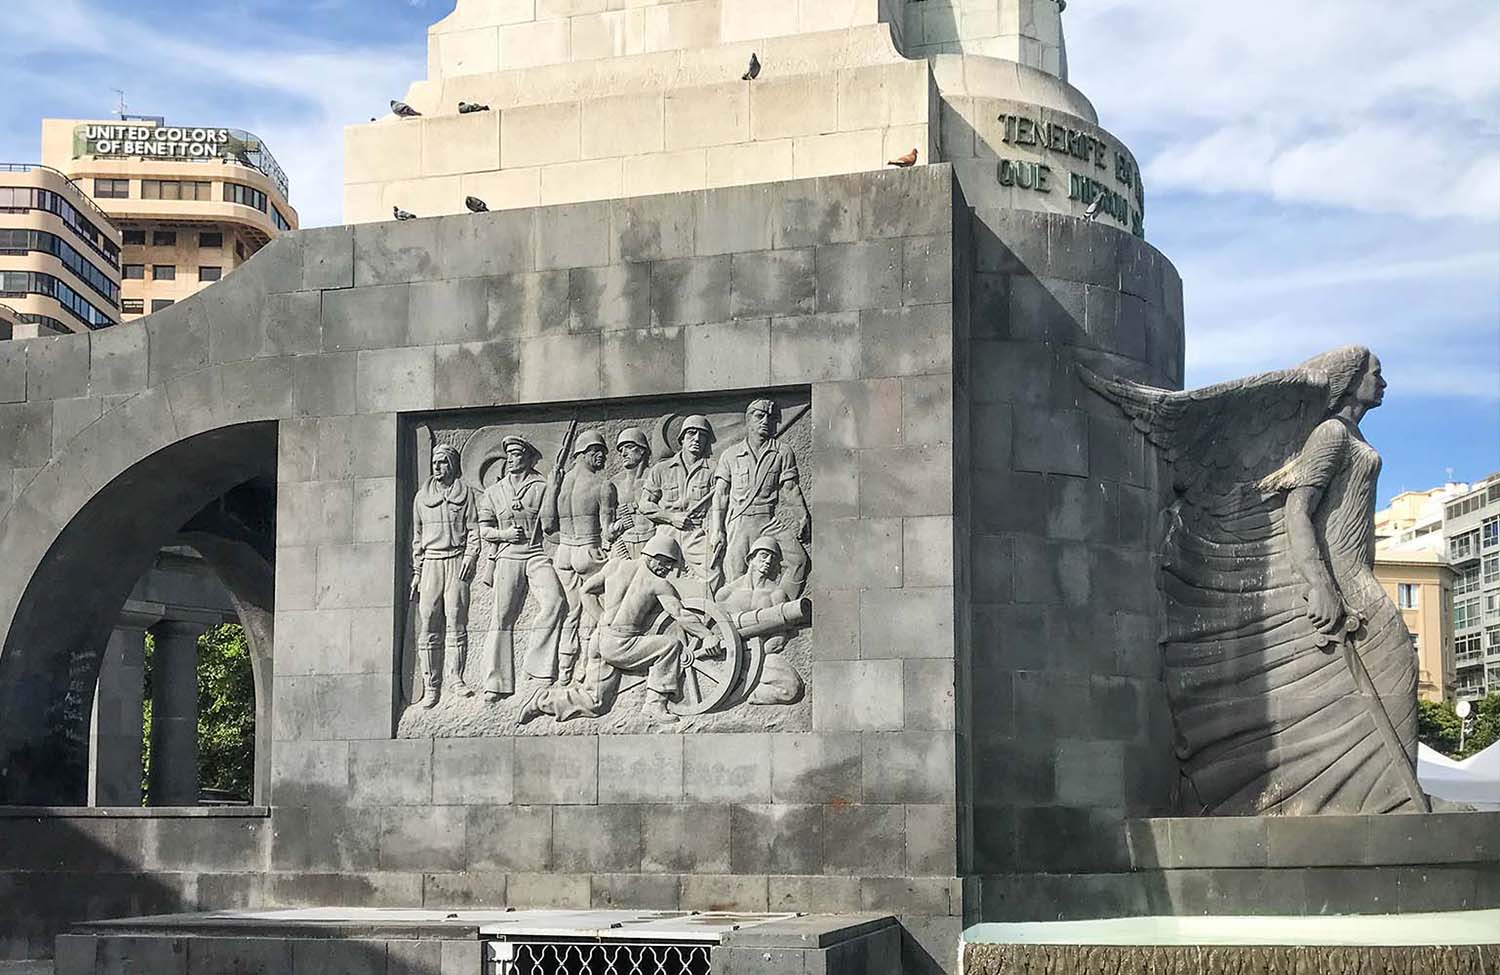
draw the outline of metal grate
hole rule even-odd
[[[710,945],[705,943],[609,942],[570,940],[525,940],[517,941],[489,942],[487,975],[710,975]]]

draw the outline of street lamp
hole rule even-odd
[[[1454,709],[1460,720],[1460,754],[1464,752],[1467,724],[1467,720],[1472,710],[1471,703],[1467,700],[1460,700]]]

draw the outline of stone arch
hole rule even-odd
[[[10,512],[7,536],[22,530],[33,532],[32,547],[45,551],[33,562],[25,551],[16,550],[17,569],[27,574],[0,655],[0,712],[6,715],[0,738],[0,803],[47,805],[80,804],[85,796],[88,707],[102,648],[131,589],[159,548],[171,541],[192,518],[237,487],[252,482],[275,484],[277,423],[266,421],[232,425],[174,440],[121,467],[122,471],[97,490],[89,491],[88,465],[101,463],[98,452],[108,431],[99,429],[83,444],[74,443],[38,475]],[[226,571],[221,577],[241,603],[270,608],[264,585],[246,582],[249,577],[267,578],[264,571]],[[231,566],[253,565],[236,540],[209,532],[222,541],[219,563]]]

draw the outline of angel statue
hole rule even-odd
[[[1429,804],[1416,779],[1417,678],[1412,636],[1373,573],[1376,484],[1382,460],[1358,429],[1364,414],[1381,404],[1386,386],[1378,359],[1365,347],[1346,346],[1312,358],[1299,367],[1190,391],[1172,392],[1081,371],[1086,384],[1119,407],[1160,451],[1172,478],[1163,525],[1159,584],[1164,611],[1161,641],[1181,775],[1180,810],[1201,815],[1316,815],[1429,811]]]

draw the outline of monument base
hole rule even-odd
[[[1294,972],[1313,975],[1373,971],[1396,973],[1475,973],[1493,970],[1500,960],[1500,910],[1405,915],[1322,917],[1153,917],[1094,921],[977,925],[965,933],[963,970],[970,975],[1007,975],[1036,972],[1100,973],[1137,972],[1254,975],[1259,973]]]
[[[515,975],[522,972],[679,971],[686,975],[749,971],[765,975],[794,975],[814,971],[831,975],[901,975],[900,929],[894,917],[879,915],[816,915],[716,912],[600,910],[435,910],[318,908],[297,910],[229,911],[143,917],[87,923],[56,939],[55,975],[124,975],[143,972],[183,975],[253,972],[259,975],[319,975],[330,972],[377,972],[396,975]]]

